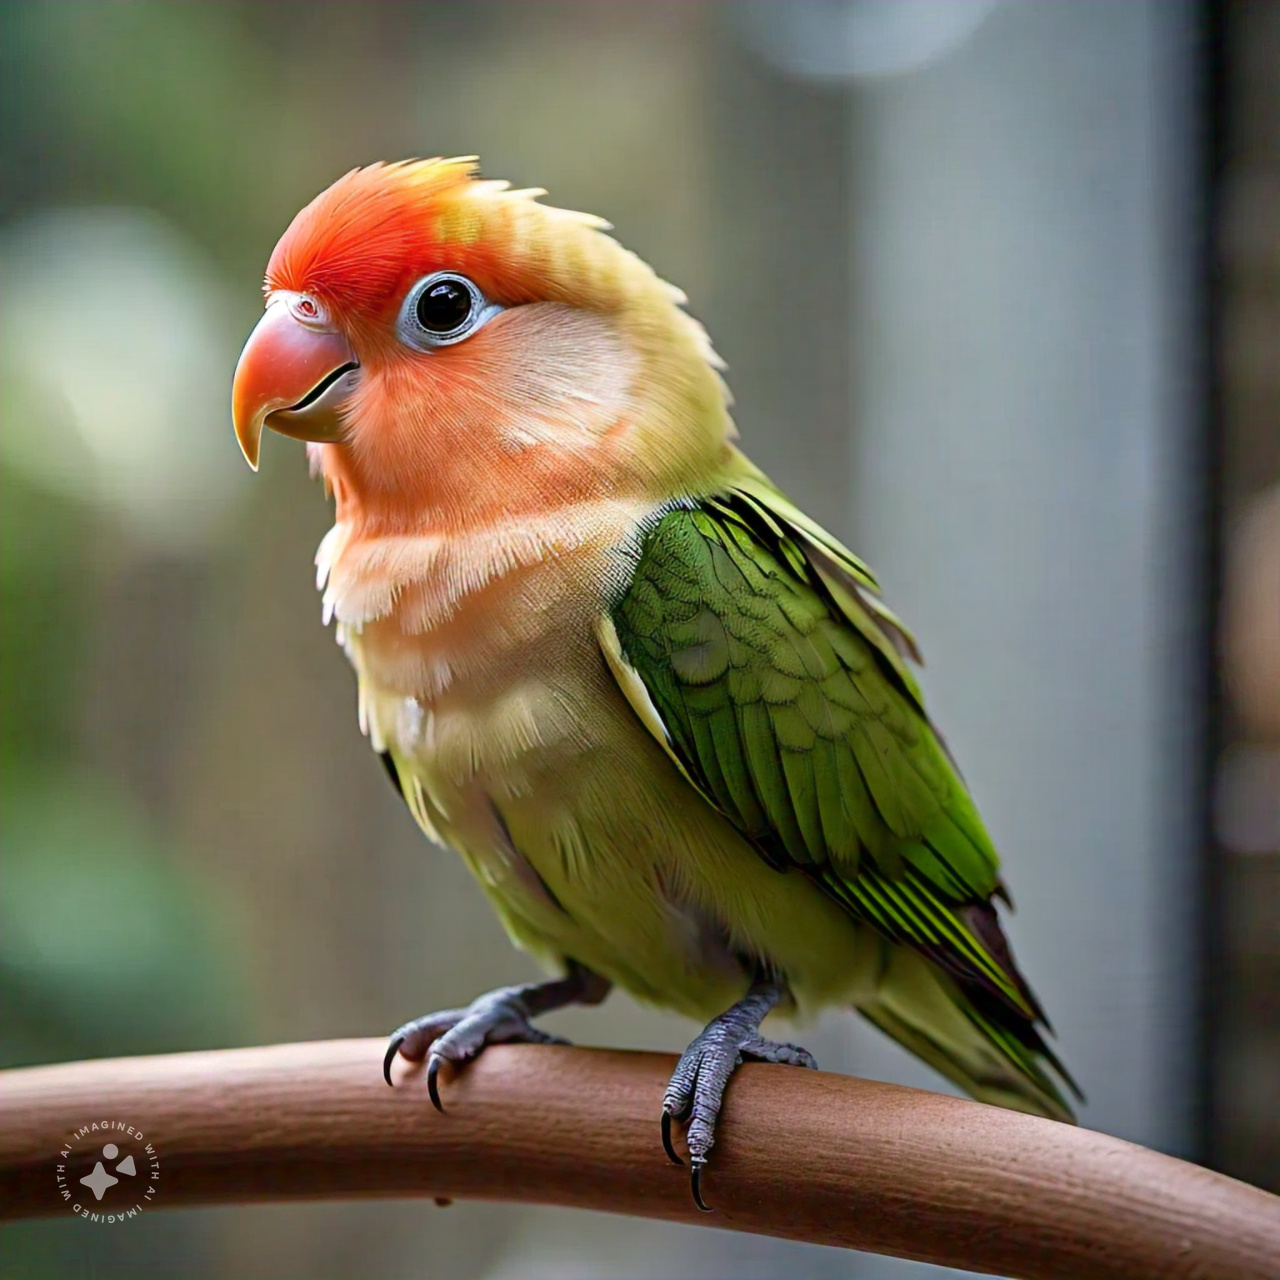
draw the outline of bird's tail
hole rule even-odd
[[[967,992],[957,980],[908,946],[889,944],[887,961],[874,997],[857,1006],[863,1016],[977,1100],[1074,1124],[1075,1115],[1053,1075],[1057,1075],[1077,1097],[1081,1096],[1074,1081],[1044,1041],[1034,1023],[1003,1005],[984,998],[981,991]]]

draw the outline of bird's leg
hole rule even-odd
[[[700,1178],[715,1138],[715,1127],[727,1082],[744,1058],[816,1069],[817,1063],[808,1051],[796,1045],[768,1040],[758,1035],[761,1022],[785,995],[785,988],[776,978],[758,976],[745,997],[723,1014],[712,1020],[683,1053],[664,1095],[661,1121],[663,1145],[669,1157],[677,1164],[683,1163],[671,1143],[671,1121],[689,1121],[685,1136],[690,1159],[692,1195],[700,1210],[709,1211],[700,1193]]]
[[[529,1019],[576,1003],[597,1004],[605,998],[612,984],[584,967],[571,962],[568,974],[563,978],[496,989],[476,998],[468,1007],[433,1013],[404,1024],[392,1034],[384,1060],[384,1076],[391,1085],[390,1069],[397,1052],[412,1062],[427,1060],[426,1076],[430,1098],[436,1109],[443,1111],[437,1079],[441,1064],[446,1061],[460,1065],[476,1057],[486,1044],[507,1043],[564,1044],[568,1041],[534,1026]]]

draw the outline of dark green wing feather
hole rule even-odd
[[[647,532],[627,590],[610,612],[621,658],[645,686],[670,753],[691,781],[778,868],[800,868],[855,917],[931,960],[947,974],[971,1019],[1051,1101],[1040,1108],[1060,1114],[1068,1109],[1039,1063],[1041,1055],[1061,1071],[1035,1026],[1044,1016],[1010,954],[990,899],[1001,892],[997,855],[958,772],[925,714],[920,690],[904,659],[917,654],[909,633],[875,595],[876,580],[859,560],[762,482],[749,480],[724,494],[667,510]]]

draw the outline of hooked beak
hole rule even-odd
[[[284,299],[272,302],[248,338],[236,368],[232,394],[233,423],[238,441],[249,466],[257,471],[263,426],[290,437],[310,441],[333,441],[342,437],[343,423],[338,409],[357,384],[360,367],[347,341],[337,332],[312,329],[295,318]]]

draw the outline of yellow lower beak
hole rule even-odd
[[[284,300],[272,302],[248,338],[236,368],[232,394],[233,423],[238,441],[248,464],[257,471],[263,430],[265,426],[296,439],[330,442],[341,438],[345,426],[339,410],[359,379],[359,365],[346,339],[336,332],[309,328],[294,317]]]

